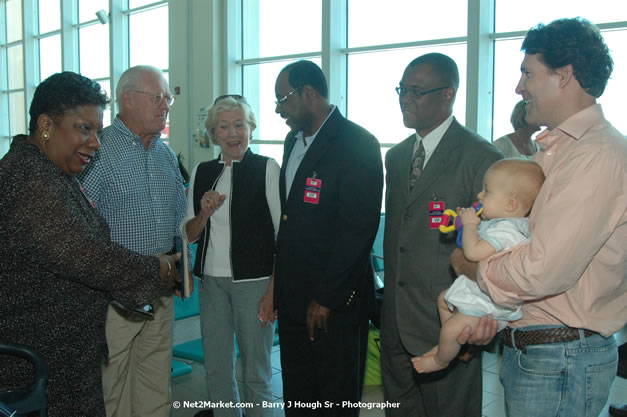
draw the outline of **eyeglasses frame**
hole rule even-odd
[[[225,94],[219,96],[215,99],[213,104],[214,106],[220,101],[227,98],[231,98],[235,100],[243,103],[248,104],[246,99],[244,96],[237,94]]]
[[[150,95],[154,98],[155,102],[155,104],[160,104],[161,100],[165,99],[168,106],[172,106],[176,98],[175,96],[171,95],[168,94],[151,92],[139,90],[128,90],[132,92],[147,94]]]
[[[283,103],[293,94],[297,91],[302,88],[302,86],[298,86],[300,87],[297,87],[292,90],[284,96],[282,98],[275,100],[275,105],[278,107],[282,107]]]
[[[424,92],[418,91],[416,87],[407,88],[399,86],[398,85],[395,89],[395,90],[400,97],[401,97],[409,92],[417,99],[421,98],[422,96],[448,88],[451,88],[448,86],[444,86],[425,91]],[[404,89],[407,92],[403,92]]]

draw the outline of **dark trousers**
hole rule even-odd
[[[279,321],[279,332],[285,413],[286,417],[307,416],[359,416],[357,404],[360,400],[363,383],[367,347],[368,325],[367,318],[362,325],[342,326],[329,325],[328,331],[317,330],[315,339],[312,343],[308,337],[306,327],[301,325],[291,325],[283,321]]]

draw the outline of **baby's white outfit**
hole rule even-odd
[[[460,275],[454,282],[445,294],[445,299],[451,311],[455,308],[463,314],[478,317],[490,314],[499,322],[499,331],[506,327],[508,322],[522,318],[521,307],[511,309],[497,305],[492,300],[489,295],[481,291],[477,283],[464,275]],[[499,252],[513,247],[521,243],[528,243],[530,239],[529,223],[528,218],[498,218],[496,219],[484,220],[480,222],[477,231],[480,239],[488,242]]]

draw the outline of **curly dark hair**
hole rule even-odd
[[[613,61],[599,29],[588,20],[578,17],[577,18],[556,20],[547,25],[539,24],[528,32],[520,49],[527,54],[539,54],[539,60],[553,70],[563,67],[570,64],[573,68],[574,74],[584,91],[597,98],[602,95],[613,69]]]
[[[67,71],[52,75],[38,85],[35,91],[29,110],[30,120],[29,127],[29,131],[31,135],[37,130],[37,121],[40,115],[45,114],[53,118],[64,115],[68,111],[80,106],[87,105],[99,105],[104,110],[110,101],[106,94],[98,83],[77,73]]]

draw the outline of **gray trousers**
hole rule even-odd
[[[220,401],[233,404],[244,402],[255,404],[273,401],[271,381],[272,376],[271,353],[274,330],[274,324],[263,327],[258,317],[259,302],[269,286],[269,279],[243,282],[233,282],[231,277],[213,277],[204,275],[204,281],[199,283],[199,293],[201,328],[209,400],[215,403]],[[219,417],[241,417],[243,412],[249,417],[269,417],[273,415],[273,409],[254,406],[253,408],[214,408],[214,416]],[[240,351],[240,356],[236,373],[235,337]]]
[[[398,408],[386,408],[385,413],[386,417],[434,417],[451,416],[480,417],[482,410],[482,365],[481,356],[475,357],[468,364],[456,359],[444,370],[427,374],[417,374],[412,365],[411,361],[412,355],[405,348],[402,343],[394,314],[385,316],[385,309],[381,334],[381,369],[384,392],[384,399],[391,402],[398,403]]]

